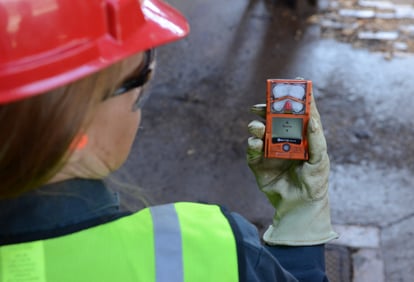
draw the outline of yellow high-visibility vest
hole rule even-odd
[[[94,282],[116,281],[125,282],[133,281],[152,282],[190,282],[217,281],[234,282],[238,281],[238,262],[236,241],[230,224],[218,206],[189,203],[177,203],[147,208],[136,213],[105,224],[93,227],[67,235],[49,239],[3,246],[0,247],[0,282],[79,282],[83,281]]]

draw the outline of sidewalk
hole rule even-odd
[[[347,54],[343,54],[348,60],[341,75],[347,81],[359,81],[346,89],[342,89],[344,96],[356,100],[361,96],[366,103],[365,109],[371,104],[372,108],[359,117],[353,130],[366,138],[359,138],[357,133],[350,141],[350,146],[360,146],[361,142],[369,142],[375,155],[380,156],[390,150],[385,146],[380,146],[376,139],[380,137],[367,125],[383,123],[396,128],[383,137],[398,140],[407,139],[411,141],[414,137],[413,131],[399,132],[399,129],[413,126],[412,120],[407,112],[398,112],[413,105],[412,94],[414,90],[411,68],[407,62],[413,63],[414,41],[414,9],[412,1],[343,1],[327,1],[324,12],[313,22],[321,26],[321,35],[325,38],[333,38],[352,45],[353,49],[349,49]],[[385,156],[383,163],[365,158],[358,158],[351,164],[334,162],[332,167],[331,184],[331,193],[332,216],[341,237],[335,244],[346,247],[350,252],[351,259],[352,281],[414,281],[414,245],[412,238],[414,231],[414,212],[412,204],[414,200],[414,187],[411,180],[413,168],[405,162],[390,164]],[[409,160],[413,158],[414,151],[410,145],[405,153],[394,154],[396,159],[400,158]],[[395,80],[408,78],[409,82],[398,85]],[[365,67],[356,67],[360,58]],[[381,55],[390,62],[381,61]],[[365,50],[373,52],[364,54]],[[366,123],[365,119],[373,119]]]

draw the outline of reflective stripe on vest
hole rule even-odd
[[[95,282],[116,281],[169,282],[238,281],[238,269],[236,243],[231,227],[218,206],[189,203],[174,204],[152,207],[115,221],[61,237],[0,247],[0,282],[55,282],[82,281]]]

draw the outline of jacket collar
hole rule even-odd
[[[119,214],[119,200],[117,194],[112,192],[106,187],[102,181],[98,180],[75,179],[43,186],[14,199],[0,200],[0,236],[6,236],[8,237],[27,233],[44,232],[92,220],[101,217],[106,217]]]

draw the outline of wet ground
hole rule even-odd
[[[243,214],[262,230],[269,224],[272,216],[272,208],[256,187],[255,181],[245,162],[245,149],[248,136],[247,124],[256,117],[248,111],[250,106],[265,101],[265,82],[267,78],[292,78],[300,76],[313,80],[316,101],[321,114],[332,162],[331,191],[332,221],[339,227],[357,226],[373,230],[379,239],[378,244],[360,248],[374,254],[385,281],[412,281],[414,274],[414,245],[412,238],[414,231],[414,212],[412,208],[414,197],[414,185],[411,180],[414,167],[414,121],[412,117],[414,82],[412,69],[414,58],[408,50],[389,56],[389,48],[382,52],[374,52],[370,46],[378,46],[378,40],[363,42],[357,46],[335,36],[338,28],[327,35],[325,24],[333,12],[330,1],[320,1],[320,9],[314,9],[301,0],[295,12],[277,3],[263,0],[204,1],[200,0],[189,1],[175,0],[170,2],[180,9],[189,19],[192,31],[189,37],[182,41],[159,48],[157,73],[151,89],[152,95],[143,112],[143,121],[130,158],[118,176],[141,187],[140,195],[144,195],[151,204],[185,200],[218,203]],[[354,281],[362,281],[357,274],[366,267],[364,254],[356,257],[353,271]]]

